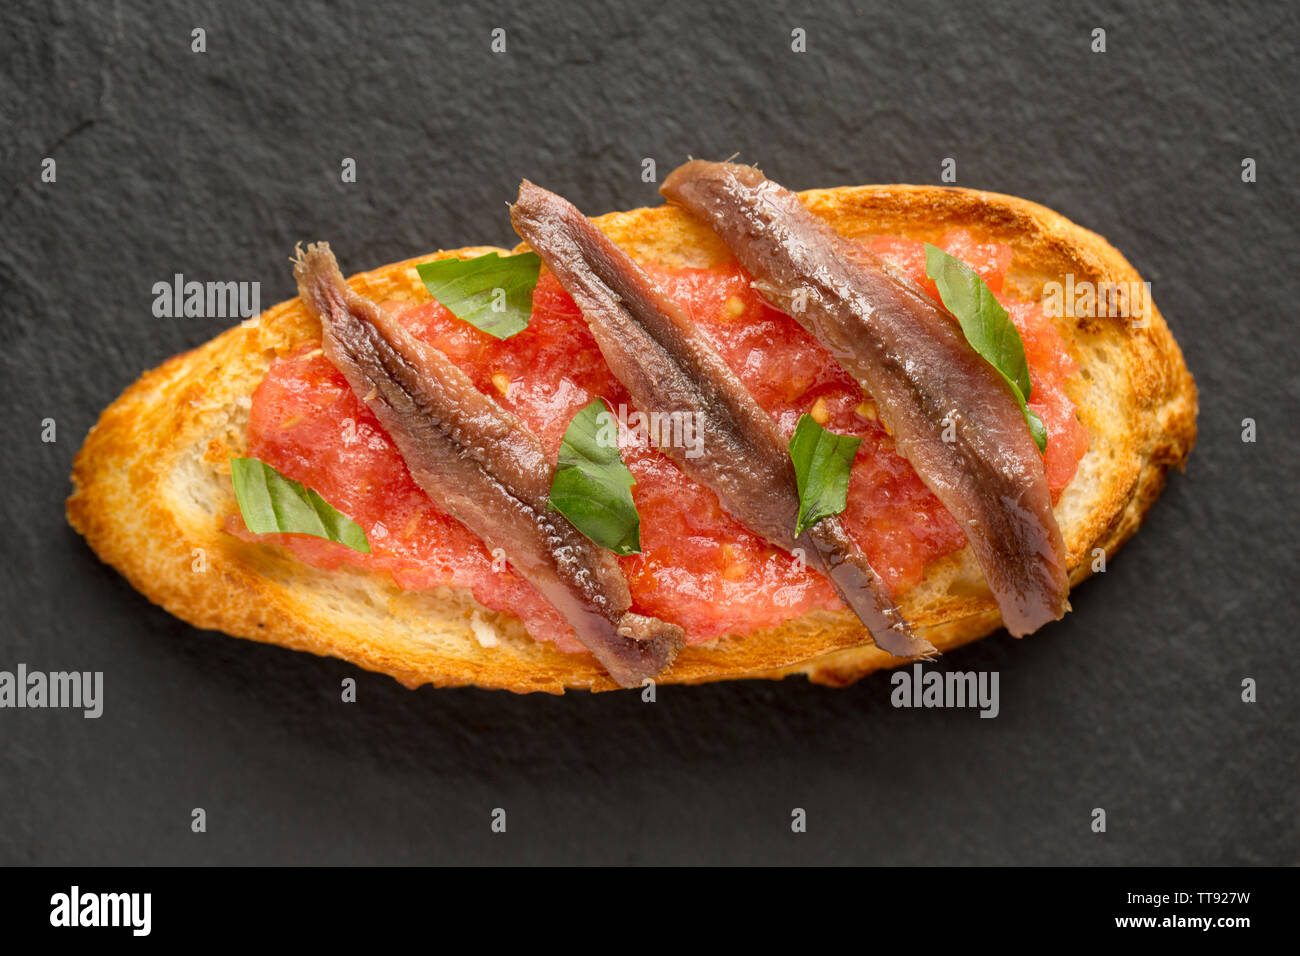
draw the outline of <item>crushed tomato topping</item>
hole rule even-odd
[[[252,397],[248,452],[312,488],[365,529],[372,551],[364,555],[323,539],[294,534],[260,536],[282,543],[307,564],[329,570],[345,563],[387,572],[402,589],[468,588],[483,606],[519,616],[531,635],[568,651],[584,650],[558,612],[513,569],[496,567],[483,542],[430,499],[412,480],[394,444],[315,343],[275,361]],[[795,320],[765,304],[737,264],[714,269],[647,270],[684,307],[787,437],[805,411],[831,431],[863,438],[852,471],[844,524],[897,597],[920,581],[928,564],[963,547],[965,538],[954,520],[901,456],[858,386]],[[630,586],[634,610],[682,624],[690,644],[776,625],[812,610],[843,607],[827,581],[733,521],[710,490],[685,477],[662,453],[624,432],[622,454],[635,478],[643,553],[619,559]],[[554,457],[571,417],[596,396],[634,413],[626,393],[608,369],[576,306],[551,275],[541,276],[528,328],[504,342],[457,319],[436,302],[387,305],[407,327],[455,361],[481,389],[519,417]],[[1073,476],[1089,442],[1064,385],[1077,369],[1055,327],[1039,306],[1001,293],[1012,252],[1007,246],[977,243],[965,230],[954,230],[938,245],[972,266],[998,296],[1024,339],[1032,383],[1030,403],[1048,428],[1045,474],[1055,499]],[[865,243],[937,298],[920,241],[881,236]]]

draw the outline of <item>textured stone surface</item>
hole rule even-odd
[[[1295,863],[1300,852],[1296,799],[1295,502],[1297,386],[1297,15],[1293,7],[1120,3],[1090,10],[1025,3],[840,5],[814,13],[766,11],[756,4],[567,3],[556,11],[465,3],[417,14],[403,4],[203,4],[8,4],[0,41],[0,325],[3,329],[4,520],[0,667],[104,670],[107,702],[100,721],[53,711],[0,711],[0,862],[668,862]],[[1002,715],[891,709],[887,676],[836,692],[794,681],[664,690],[653,707],[632,696],[524,698],[472,690],[413,692],[340,663],[194,631],[151,606],[93,556],[61,517],[71,459],[97,413],[146,368],[219,332],[221,320],[153,318],[151,285],[171,277],[260,280],[266,305],[292,293],[287,257],[297,239],[330,238],[350,272],[437,247],[513,241],[504,206],[522,175],[565,193],[590,213],[658,202],[639,161],[654,156],[662,174],[683,158],[738,153],[791,187],[891,181],[936,182],[943,157],[957,158],[959,183],[1032,197],[1107,235],[1150,280],[1202,389],[1201,443],[1142,531],[1103,577],[1079,589],[1069,619],[1022,643],[1002,634],[944,659],[943,667],[1001,671]],[[1259,704],[1239,702],[1242,677],[1259,680]],[[509,833],[489,833],[491,808],[508,809]],[[360,702],[340,704],[339,682],[356,677]],[[1107,808],[1109,832],[1089,832],[1091,808]],[[1092,27],[1107,28],[1108,53],[1089,52]],[[790,833],[791,808],[807,808],[808,833]],[[507,29],[508,53],[489,52],[490,29]],[[356,185],[338,181],[343,156],[358,161]],[[190,833],[191,808],[207,809],[208,833]],[[1240,182],[1245,156],[1258,159],[1259,183]],[[789,52],[795,26],[808,30],[808,53]],[[1259,442],[1242,444],[1240,421],[1257,419]],[[207,29],[207,54],[190,52],[192,28]],[[57,159],[57,183],[38,180],[45,156]],[[58,442],[39,441],[43,418],[57,419]]]

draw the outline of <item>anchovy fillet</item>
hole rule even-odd
[[[559,610],[579,638],[621,686],[635,686],[665,669],[683,645],[683,631],[676,625],[630,612],[630,590],[613,554],[590,541],[547,504],[554,468],[538,440],[519,420],[475,387],[470,379],[441,352],[418,339],[376,305],[348,288],[327,245],[320,242],[299,253],[293,268],[302,300],[323,325],[323,350],[396,443],[415,481],[430,497],[493,548],[501,548],[513,566]]]
[[[1069,606],[1064,543],[1054,516],[1041,458],[1015,399],[996,369],[975,351],[945,309],[874,256],[839,235],[804,206],[795,194],[766,179],[756,168],[734,164],[692,161],[675,170],[664,182],[660,192],[709,224],[750,273],[762,295],[801,323],[870,394],[893,433],[898,450],[962,526],[1010,632],[1018,637],[1062,616]]]
[[[726,510],[753,531],[787,551],[802,547],[811,565],[827,575],[840,595],[869,629],[877,645],[894,655],[911,657],[933,652],[933,646],[913,634],[880,578],[834,516],[821,519],[796,539],[794,532],[799,505],[797,482],[787,448],[772,420],[682,309],[662,292],[646,273],[568,201],[525,180],[511,211],[513,226],[578,304],[611,371],[627,389],[638,408],[665,416],[690,415],[698,441],[690,450],[668,444],[660,448],[692,479],[713,490]]]

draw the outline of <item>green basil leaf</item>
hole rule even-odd
[[[862,438],[840,435],[827,431],[808,414],[803,414],[789,442],[789,453],[795,468],[800,503],[795,530],[796,538],[819,519],[844,512],[846,505],[851,467]]]
[[[231,459],[231,477],[244,522],[250,531],[257,534],[274,533],[302,533],[334,541],[360,552],[369,553],[370,549],[364,531],[351,519],[337,511],[316,492],[285,476],[270,465],[255,458]]]
[[[559,453],[557,468],[550,491],[548,509],[558,511],[594,543],[623,555],[641,553],[639,534],[640,519],[631,495],[635,480],[623,461],[619,452],[617,424],[601,399],[596,399],[577,413],[566,430]]]
[[[432,296],[458,318],[499,339],[506,339],[527,327],[532,309],[532,295],[540,272],[540,258],[532,251],[503,257],[495,252],[469,259],[450,258],[418,264],[417,272]]]
[[[1046,449],[1047,433],[1041,419],[1027,407],[1027,401],[1031,394],[1031,384],[1023,340],[1008,314],[975,270],[959,259],[928,243],[926,248],[926,275],[936,282],[943,304],[957,319],[967,340],[977,352],[998,370],[1011,387],[1040,453]]]
[[[1047,432],[1044,423],[1037,414],[1022,403],[1022,407],[1032,436],[1040,452],[1045,452],[1047,444]]]

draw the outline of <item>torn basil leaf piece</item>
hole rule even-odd
[[[432,296],[458,318],[499,339],[507,339],[527,327],[531,315],[533,292],[540,273],[540,259],[535,253],[527,252],[503,257],[495,252],[469,259],[448,258],[417,265],[417,272]]]
[[[850,470],[861,441],[860,437],[839,435],[825,430],[810,414],[803,414],[789,442],[789,454],[794,465],[800,502],[795,531],[796,538],[822,518],[843,512],[846,508]]]
[[[1031,434],[1041,453],[1046,450],[1047,434],[1043,421],[1026,405],[1032,389],[1023,340],[1008,314],[977,272],[961,260],[932,245],[926,243],[926,275],[936,283],[943,305],[956,317],[967,340],[978,353],[997,369],[1010,386],[1024,415]]]
[[[369,553],[370,549],[365,533],[358,524],[335,509],[315,491],[304,487],[302,483],[287,477],[265,462],[252,457],[231,459],[231,476],[239,506],[246,526],[252,533],[300,533],[328,539],[360,552]]]
[[[548,509],[558,511],[591,541],[620,555],[641,553],[639,531],[641,522],[630,492],[636,481],[622,459],[618,446],[617,424],[601,399],[596,399],[579,411],[569,425],[563,438],[548,503]]]

